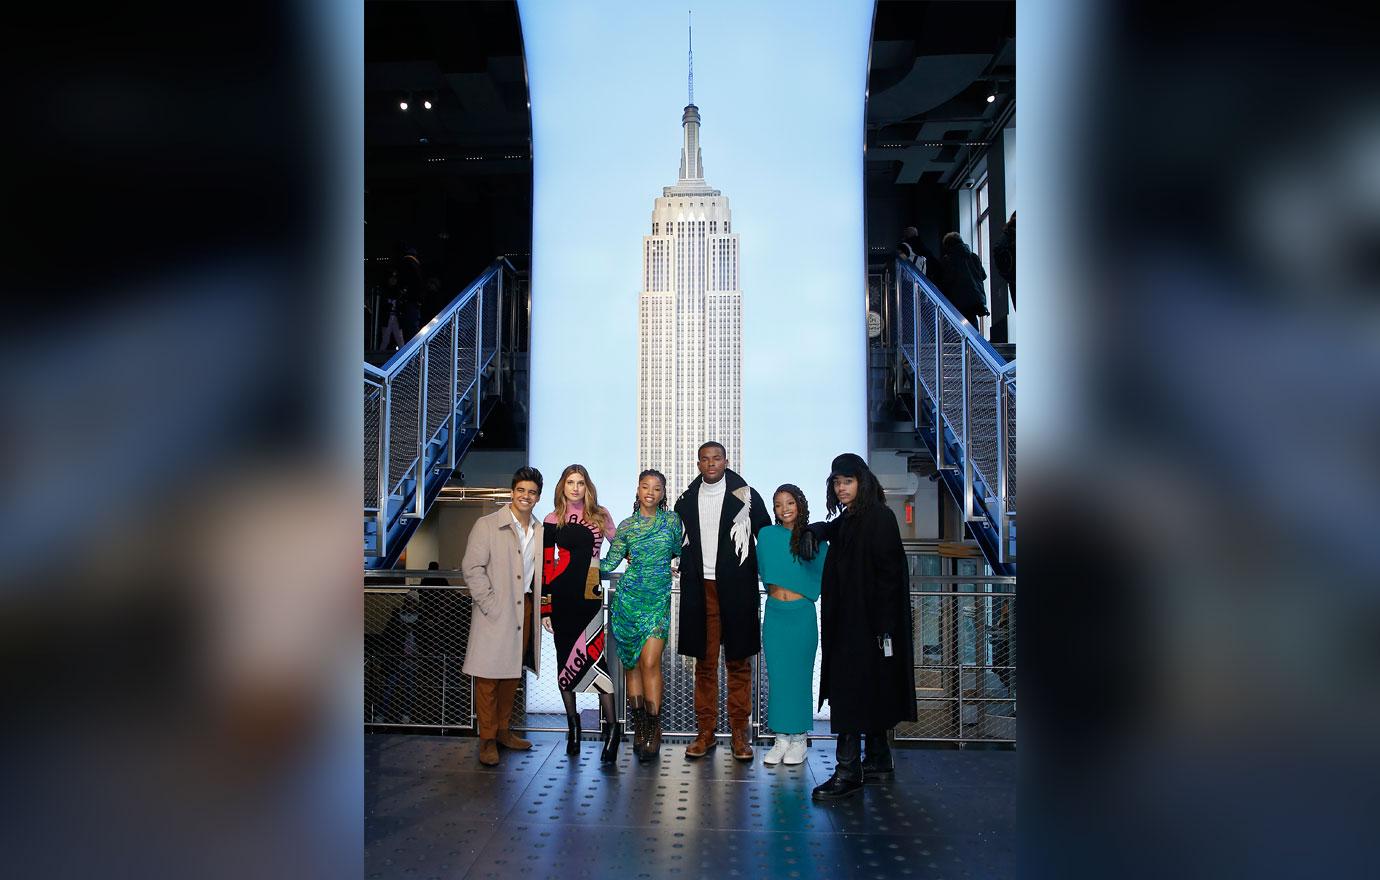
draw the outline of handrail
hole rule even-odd
[[[947,313],[952,322],[960,326],[966,339],[976,347],[978,352],[994,371],[999,372],[1014,366],[1015,361],[1009,362],[998,353],[992,345],[957,309],[929,278],[919,272],[915,265],[907,261],[898,259],[897,264],[900,268],[900,274],[909,275],[911,280],[925,288],[931,300]]]
[[[511,272],[512,267],[506,258],[498,258],[432,319],[418,331],[416,335],[389,358],[382,368],[375,368],[367,362],[363,363],[366,369],[393,379],[417,351],[433,329],[448,321],[498,272],[506,264]]]

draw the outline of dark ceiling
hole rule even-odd
[[[417,2],[413,0],[370,0],[365,8],[366,255],[375,258],[390,256],[399,240],[418,246],[425,264],[441,270],[448,290],[463,284],[498,254],[525,255],[531,247],[531,130],[519,18],[515,2]],[[867,116],[866,187],[870,249],[885,252],[904,225],[919,224],[926,239],[952,226],[956,213],[953,190],[961,185],[965,169],[1015,111],[1015,2],[920,2],[881,0],[875,12]],[[995,84],[999,98],[991,104],[985,100]],[[411,99],[409,112],[400,111],[398,101]]]
[[[444,290],[455,293],[500,254],[522,263],[530,249],[532,165],[530,151],[531,130],[519,18],[516,2],[416,2],[412,0],[371,0],[365,4],[365,175],[366,257],[373,260],[389,259],[402,241],[417,248],[426,272],[441,277]]]
[[[1015,2],[903,2],[884,0],[878,4],[874,24],[867,117],[867,159],[869,174],[885,171],[895,184],[934,183],[949,186],[980,145],[988,143],[1015,101]],[[994,103],[986,101],[994,86],[998,94]]]
[[[929,250],[937,253],[941,235],[956,228],[958,216],[956,190],[963,186],[972,163],[992,144],[1003,126],[1014,124],[1015,96],[1015,2],[909,2],[905,0],[880,0],[875,11],[868,91],[865,180],[868,256],[874,266],[889,258],[904,226],[916,226]],[[991,104],[986,99],[995,86],[997,97]]]

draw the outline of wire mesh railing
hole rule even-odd
[[[933,553],[909,554],[917,721],[899,723],[894,732],[897,740],[958,742],[1015,742],[1016,687],[1014,578],[991,575],[979,561],[943,559]],[[470,597],[459,572],[384,572],[369,572],[365,593],[365,657],[364,722],[369,725],[474,731],[473,682],[462,669],[473,612]],[[664,688],[662,719],[664,736],[673,739],[694,737],[697,728],[694,704],[695,659],[678,655],[679,589],[673,589],[671,626],[662,660]],[[551,636],[540,633],[542,676],[524,675],[515,701],[513,727],[530,731],[564,731],[566,723],[556,677],[557,661]],[[753,660],[751,732],[755,738],[770,737],[767,710],[770,681],[764,655],[759,653]],[[620,721],[627,717],[622,671],[612,640],[608,656]],[[717,734],[728,737],[726,680],[721,659]],[[828,737],[828,704],[816,713],[816,737]],[[577,704],[581,711],[598,709],[594,693],[578,695]],[[819,693],[819,656],[817,651],[812,694]],[[423,584],[387,583],[408,576],[425,580]],[[585,724],[586,738],[598,736],[597,725]],[[610,598],[617,588],[616,574],[605,594]]]

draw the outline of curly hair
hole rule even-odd
[[[660,480],[662,489],[662,495],[658,507],[662,509],[667,509],[666,476],[658,470],[654,469],[646,469],[639,474],[638,479],[638,485],[645,478],[649,476],[653,476]],[[640,499],[635,492],[633,511],[635,513],[640,513]]]
[[[864,466],[856,478],[858,485],[854,502],[846,508],[848,513],[857,514],[874,504],[885,503],[885,493],[875,475],[868,467]],[[826,478],[826,505],[831,518],[840,514],[844,507],[839,501],[833,487],[833,474]]]
[[[801,535],[808,531],[809,515],[808,502],[802,490],[794,484],[781,484],[773,494],[773,508],[776,496],[784,492],[792,497],[797,506],[797,516],[794,524],[791,528],[790,551],[795,558],[800,559],[799,544]],[[782,525],[778,515],[775,519],[776,524]]]

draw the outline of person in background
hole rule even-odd
[[[993,246],[992,255],[992,265],[996,273],[1008,286],[1012,307],[1016,305],[1016,240],[1015,236],[1016,214],[1014,210]]]
[[[403,691],[402,705],[397,720],[404,724],[410,723],[414,703],[417,663],[419,651],[418,641],[419,599],[417,590],[409,590],[401,604],[391,612],[383,634],[383,642],[388,671],[382,700],[375,718],[375,722],[386,722],[392,720],[390,711],[395,687],[401,679]]]
[[[921,274],[927,274],[931,255],[922,243],[918,229],[913,226],[908,226],[903,230],[902,239],[897,248],[898,257],[915,265]]]
[[[943,293],[966,320],[981,334],[980,316],[989,315],[984,284],[987,276],[977,255],[972,252],[957,232],[949,232],[942,238],[941,256],[942,272],[940,286]]]
[[[396,265],[397,285],[401,307],[401,327],[405,340],[409,340],[417,334],[422,324],[421,309],[426,290],[425,280],[416,247],[403,244]]]

